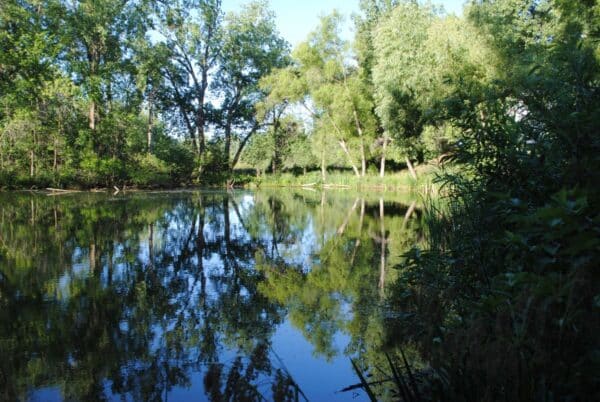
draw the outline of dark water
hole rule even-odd
[[[418,212],[405,219],[411,200],[386,196],[300,190],[283,190],[275,192],[225,192],[143,193],[115,196],[92,194],[60,195],[0,194],[0,398],[7,401],[22,400],[48,401],[65,400],[172,400],[309,400],[314,401],[367,400],[361,391],[339,391],[359,382],[349,358],[368,362],[382,344],[384,309],[381,302],[402,254],[419,237]]]

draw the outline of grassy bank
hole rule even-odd
[[[434,180],[439,170],[436,166],[428,164],[415,167],[416,180],[408,170],[388,173],[383,178],[376,174],[368,174],[363,177],[358,177],[350,172],[334,171],[328,173],[324,182],[319,171],[312,171],[305,174],[296,174],[289,172],[278,174],[265,174],[258,177],[243,171],[235,171],[232,176],[224,173],[216,175],[207,173],[197,180],[187,182],[167,179],[157,180],[151,177],[143,181],[119,180],[106,182],[86,181],[71,177],[61,177],[39,175],[34,177],[11,175],[0,181],[0,190],[41,190],[50,189],[80,191],[99,190],[113,191],[117,189],[122,190],[168,190],[186,188],[226,188],[228,183],[238,188],[279,188],[292,187],[349,189],[361,191],[369,190],[399,192],[422,192],[429,193],[436,190]]]
[[[415,167],[417,178],[415,179],[407,169],[397,172],[389,173],[382,177],[378,175],[369,174],[363,177],[359,177],[349,172],[332,172],[327,174],[324,182],[319,171],[314,171],[303,174],[284,173],[280,174],[268,174],[249,179],[246,185],[251,188],[302,187],[329,188],[345,188],[359,190],[365,190],[374,189],[386,191],[419,191],[433,189],[436,172],[440,170],[432,165],[423,165]]]

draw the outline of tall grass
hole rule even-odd
[[[416,167],[417,177],[416,181],[411,175],[408,170],[386,174],[383,178],[375,174],[368,174],[363,177],[358,177],[350,172],[341,172],[337,171],[328,173],[324,182],[319,171],[314,171],[298,175],[291,173],[285,173],[273,175],[269,174],[253,178],[248,183],[250,187],[284,187],[349,188],[358,190],[375,189],[386,191],[423,191],[428,192],[435,191],[436,186],[435,181],[435,177],[438,170],[435,166],[429,165],[424,165]]]

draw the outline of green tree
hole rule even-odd
[[[211,106],[208,100],[210,79],[219,63],[219,55],[222,48],[222,19],[221,0],[177,0],[179,1],[160,4],[157,12],[159,20],[160,45],[156,47],[154,61],[164,67],[160,70],[165,81],[163,100],[166,109],[174,111],[179,116],[177,120],[187,133],[192,142],[199,157],[203,155],[206,144],[205,131],[211,121],[210,115]]]
[[[411,138],[418,138],[422,131],[424,122],[423,111],[418,102],[419,89],[415,82],[419,80],[419,75],[423,70],[422,66],[429,65],[430,60],[424,59],[422,50],[427,39],[427,31],[434,17],[433,10],[413,2],[406,1],[396,6],[389,16],[380,22],[374,35],[375,51],[375,64],[372,71],[375,90],[376,111],[388,136],[398,141]],[[405,146],[408,150],[412,150],[417,158],[422,161],[422,152],[415,139],[413,144],[409,142]],[[411,164],[407,158],[407,164]]]
[[[83,87],[89,100],[89,128],[94,132],[102,115],[114,100],[125,95],[127,88],[131,68],[128,63],[131,51],[131,37],[145,34],[145,15],[141,14],[136,1],[107,0],[95,1],[82,0],[75,2],[60,2],[55,6],[60,7],[58,12],[65,31],[62,39],[68,51],[66,58],[70,70]],[[91,139],[94,149],[101,146],[93,135]]]
[[[374,94],[373,71],[375,61],[375,55],[374,38],[375,30],[379,22],[390,13],[393,8],[399,3],[394,0],[361,0],[359,3],[361,14],[354,16],[354,21],[356,29],[355,40],[353,44],[358,65],[358,72],[365,88],[365,96],[370,96],[370,101],[375,108]],[[374,144],[380,159],[380,175],[382,178],[385,174],[386,159],[389,155],[388,147],[390,142],[387,132],[382,126],[378,116],[373,109],[372,113],[377,119],[377,129],[378,141]]]
[[[393,301],[408,317],[391,330],[394,336],[413,340],[436,369],[450,374],[443,395],[452,399],[489,399],[501,394],[510,400],[542,400],[551,396],[558,400],[598,398],[598,380],[587,375],[594,371],[597,327],[592,317],[598,312],[594,302],[599,289],[593,262],[598,258],[597,240],[589,237],[598,223],[595,217],[598,206],[598,138],[589,134],[597,132],[599,103],[598,8],[596,2],[528,1],[498,0],[473,2],[467,12],[467,22],[480,39],[468,49],[470,55],[488,54],[483,63],[461,63],[455,74],[448,74],[449,89],[439,111],[459,131],[454,152],[460,173],[447,173],[443,179],[449,196],[446,202],[431,207],[427,250],[411,252]],[[467,372],[478,373],[476,380],[468,384],[461,383]],[[560,348],[548,348],[549,344],[561,344]]]
[[[48,166],[48,151],[53,149],[56,156],[62,146],[58,143],[65,139],[57,137],[56,129],[64,129],[67,121],[60,121],[61,127],[57,128],[57,120],[65,118],[65,108],[73,107],[74,103],[64,104],[70,100],[69,96],[56,96],[59,87],[63,85],[66,93],[70,93],[70,83],[62,78],[62,74],[53,62],[60,53],[59,41],[60,37],[53,20],[49,17],[48,4],[44,2],[36,4],[26,2],[8,1],[0,11],[0,73],[0,170],[6,171],[7,175],[24,176],[26,171],[31,178],[45,174]],[[57,165],[52,164],[54,172]]]
[[[240,12],[228,14],[225,20],[222,49],[219,68],[215,78],[214,85],[216,92],[222,99],[218,112],[217,126],[224,138],[224,156],[228,169],[233,169],[237,163],[248,140],[259,128],[261,124],[256,115],[256,106],[265,96],[259,84],[262,77],[267,76],[272,70],[285,66],[288,62],[288,43],[277,33],[274,15],[265,1],[256,1],[244,6]],[[239,144],[235,152],[231,148],[233,138],[239,138]]]
[[[301,43],[295,50],[293,55],[296,60],[297,68],[305,87],[305,96],[310,96],[310,103],[305,103],[305,107],[314,117],[324,121],[319,126],[332,133],[346,157],[356,176],[360,177],[366,175],[367,153],[367,143],[373,138],[376,122],[372,112],[373,108],[368,93],[368,88],[358,75],[351,63],[347,43],[339,37],[339,28],[342,18],[338,12],[321,18],[320,26],[309,36],[308,41]],[[350,142],[357,142],[360,172],[355,162],[349,146]]]

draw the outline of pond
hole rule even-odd
[[[368,400],[360,389],[342,390],[360,382],[349,359],[362,362],[376,355],[383,341],[384,300],[387,285],[393,281],[403,253],[422,236],[418,208],[409,195],[359,194],[347,191],[317,191],[309,189],[288,189],[275,191],[195,192],[150,192],[112,195],[87,193],[56,195],[0,192],[0,400],[71,400],[176,400],[308,400],[313,401]]]

